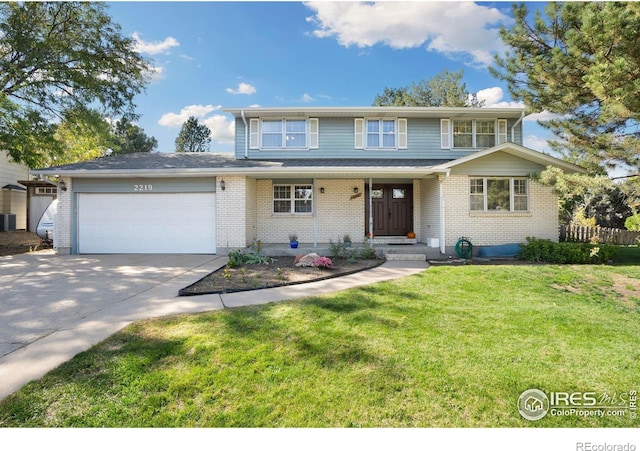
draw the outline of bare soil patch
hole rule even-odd
[[[20,231],[12,231],[10,232],[0,232],[0,256],[12,255],[25,253],[38,250],[46,249],[49,247],[42,246],[40,237],[36,234],[32,232]]]
[[[382,264],[384,260],[357,259],[355,263],[350,263],[345,259],[333,259],[333,269],[322,269],[314,267],[296,267],[294,263],[295,257],[288,257],[273,257],[271,264],[242,265],[232,268],[224,267],[206,276],[197,282],[181,290],[179,294],[183,296],[243,291],[303,283],[345,275],[372,268]]]

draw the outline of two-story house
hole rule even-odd
[[[583,172],[582,168],[522,146],[522,108],[317,107],[313,108],[234,108],[224,110],[235,117],[235,155],[162,153],[126,155],[40,170],[33,172],[61,176],[55,243],[59,253],[225,253],[260,240],[264,243],[288,243],[291,232],[310,247],[337,241],[348,233],[356,244],[369,235],[402,240],[412,231],[418,241],[450,254],[460,236],[468,237],[476,246],[523,242],[527,236],[558,240],[558,204],[552,188],[542,186],[530,177],[552,164],[567,172]]]

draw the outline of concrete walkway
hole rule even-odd
[[[57,256],[46,252],[0,258],[0,400],[32,381],[39,378],[80,352],[86,350],[135,321],[183,313],[193,313],[260,304],[334,292],[339,290],[402,277],[420,272],[428,267],[427,262],[386,262],[377,268],[341,277],[292,286],[224,294],[177,297],[177,291],[226,264],[226,257],[189,255],[137,256],[110,255],[98,256]]]

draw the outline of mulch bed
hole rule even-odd
[[[0,232],[0,256],[15,255],[45,249],[49,248],[41,245],[41,240],[36,233],[21,231],[12,231],[10,232]]]
[[[254,265],[240,265],[233,268],[223,267],[189,286],[180,290],[179,295],[184,296],[245,291],[310,282],[349,274],[372,268],[382,264],[384,260],[357,259],[355,263],[350,263],[345,259],[333,259],[333,269],[321,269],[314,267],[295,267],[294,262],[294,257],[273,257],[271,263],[267,265],[262,264]]]

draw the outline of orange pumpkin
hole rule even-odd
[[[407,238],[412,239],[414,239],[416,236],[417,235],[413,232],[408,232],[407,234]]]

